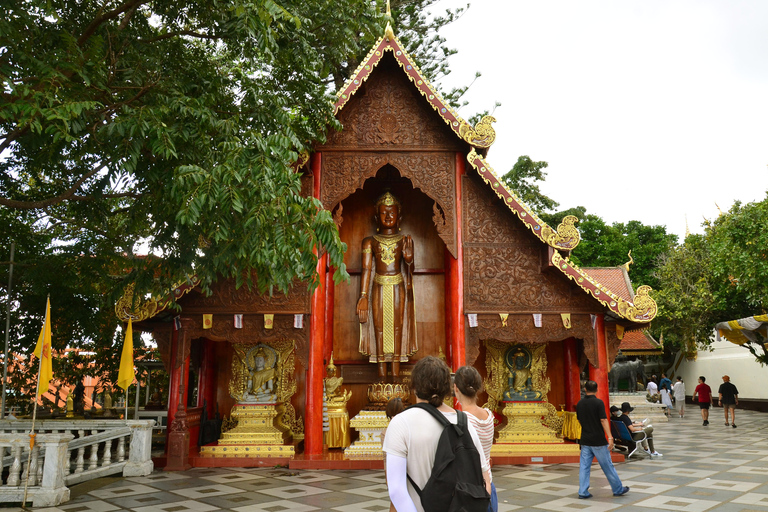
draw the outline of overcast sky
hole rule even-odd
[[[471,102],[459,112],[465,119],[479,111],[492,109],[496,100],[503,104],[495,110],[497,138],[487,158],[499,175],[511,169],[520,154],[549,162],[543,192],[561,203],[560,209],[581,205],[611,223],[638,220],[648,225],[666,224],[668,231],[684,236],[687,217],[691,233],[701,233],[703,218],[715,218],[718,204],[725,212],[737,200],[749,202],[765,198],[768,187],[768,0],[624,1],[475,0],[462,18],[442,31],[449,47],[459,50],[449,61],[452,73],[440,82],[445,89],[471,82],[476,70],[483,74],[464,98]],[[433,11],[467,3],[454,0],[442,0]]]

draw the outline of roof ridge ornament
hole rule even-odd
[[[490,115],[485,115],[480,120],[473,128],[467,123],[460,126],[459,132],[461,137],[469,144],[477,148],[489,148],[495,140],[496,134],[492,124],[498,120]]]
[[[630,269],[630,265],[634,263],[634,261],[631,255],[631,249],[630,249],[628,254],[629,260],[624,264],[620,267],[622,268],[628,273]]]
[[[394,40],[395,38],[394,32],[391,24],[392,20],[391,9],[390,4],[390,0],[387,0],[386,5],[386,10],[385,15],[387,19],[387,22],[384,33],[384,37],[389,41]]]

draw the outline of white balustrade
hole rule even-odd
[[[29,441],[30,421],[20,421],[0,420],[0,458],[3,470],[7,469],[6,477],[0,481],[0,503],[21,502],[23,497],[25,482],[28,487],[28,501],[32,501],[33,506],[54,506],[69,500],[69,485],[113,474],[121,474],[125,476],[145,476],[151,474],[153,467],[151,459],[151,437],[154,421],[140,420],[42,420],[35,423],[36,443],[29,459]],[[88,457],[86,465],[86,450]]]

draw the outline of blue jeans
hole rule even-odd
[[[491,490],[491,500],[489,506],[488,512],[498,512],[498,499],[495,485],[492,481]]]
[[[611,486],[613,493],[616,494],[623,490],[623,486],[617,473],[612,463],[608,446],[590,446],[582,445],[580,455],[579,484],[579,496],[587,496],[590,482],[590,474],[593,457],[596,458]]]

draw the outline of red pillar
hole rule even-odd
[[[325,281],[325,314],[324,337],[324,346],[323,353],[324,361],[329,361],[333,350],[333,326],[334,304],[334,295],[335,285],[333,278],[334,268],[328,268]]]
[[[451,288],[449,292],[452,309],[451,322],[452,342],[450,363],[454,371],[460,367],[466,364],[466,350],[463,293],[464,289],[463,280],[463,244],[462,221],[462,203],[461,180],[465,172],[464,153],[456,152],[455,200],[456,210],[457,256],[446,271],[450,273]]]
[[[182,471],[190,468],[189,457],[190,434],[186,411],[187,384],[189,360],[189,331],[192,321],[188,319],[181,319],[182,327],[174,333],[174,343],[172,347],[172,358],[173,370],[172,377],[176,376],[178,393],[174,394],[169,393],[169,410],[167,444],[167,456],[166,471]],[[170,416],[170,405],[176,401],[176,411],[172,420]]]
[[[169,427],[175,419],[179,406],[179,399],[182,365],[176,365],[178,347],[179,331],[174,330],[171,326],[172,331],[171,336],[171,357],[170,364],[171,372],[169,380],[168,401],[168,407],[167,426]],[[166,428],[166,441],[165,446],[166,456],[168,455],[170,428]]]
[[[318,258],[317,268],[319,285],[313,293],[311,301],[309,364],[306,382],[305,423],[305,454],[312,455],[322,455],[323,445],[322,418],[323,382],[323,352],[325,336],[325,286],[327,255]],[[315,152],[312,156],[311,165],[314,179],[313,186],[313,194],[315,198],[320,198],[321,176],[321,154]]]
[[[580,375],[578,363],[577,342],[575,338],[571,337],[564,341],[564,362],[565,384],[565,403],[567,411],[575,411],[575,406],[578,402],[580,398]]]
[[[595,325],[598,365],[596,368],[590,364],[590,379],[595,381],[598,385],[597,397],[604,401],[606,409],[606,417],[610,418],[609,382],[608,377],[608,361],[605,331],[604,314],[598,314],[596,320]]]

